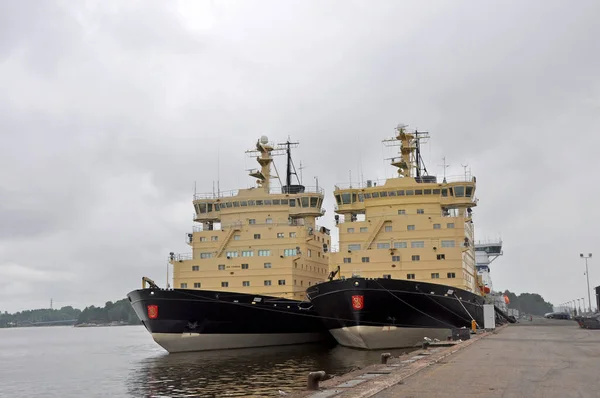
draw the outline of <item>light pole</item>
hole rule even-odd
[[[584,256],[584,254],[582,253],[580,253],[580,258],[581,258],[585,259],[586,271],[587,282],[588,298],[588,305],[590,309],[589,310],[591,313],[591,298],[589,282],[588,262],[586,261],[590,258],[592,258],[592,253],[589,253],[588,256]]]

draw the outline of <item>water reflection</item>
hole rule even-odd
[[[323,370],[330,374],[338,375],[378,362],[381,352],[374,352],[353,350],[338,346],[312,344],[308,345],[193,353],[167,354],[145,359],[136,365],[128,381],[128,389],[132,396],[147,397],[270,397],[279,395],[278,390],[289,392],[295,390],[301,390],[305,387],[307,375],[310,371]],[[392,354],[396,354],[406,351],[401,350]]]

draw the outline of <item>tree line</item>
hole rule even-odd
[[[545,301],[541,295],[534,293],[522,293],[518,295],[507,290],[503,293],[509,298],[510,303],[508,304],[508,308],[517,309],[520,313],[543,316],[545,314],[553,311],[553,305],[550,303]]]
[[[39,309],[22,311],[10,314],[6,310],[4,313],[0,312],[0,328],[28,326],[38,326],[90,324],[108,324],[113,322],[131,324],[139,324],[140,322],[127,298],[113,302],[109,301],[105,303],[104,307],[89,306],[82,310],[68,306],[63,307],[59,309]]]

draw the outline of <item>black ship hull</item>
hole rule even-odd
[[[483,328],[483,297],[464,290],[444,285],[405,280],[351,278],[322,283],[307,289],[308,297],[330,332],[340,345],[364,349],[377,349],[411,347],[423,342],[424,338],[446,340],[453,328],[470,328],[473,319]]]
[[[299,344],[322,341],[330,335],[314,311],[301,307],[307,304],[298,301],[251,294],[181,289],[170,290],[154,289],[142,289],[129,292],[128,297],[137,315],[157,343],[170,353],[182,352]]]

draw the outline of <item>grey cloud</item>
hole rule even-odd
[[[305,184],[312,185],[315,175],[328,191],[324,224],[333,227],[331,191],[335,183],[360,178],[382,178],[393,174],[381,159],[391,153],[381,149],[380,139],[390,136],[399,121],[431,132],[432,138],[424,151],[429,172],[441,173],[441,156],[446,156],[453,175],[462,173],[461,163],[468,163],[478,178],[477,237],[503,237],[506,255],[492,265],[495,286],[518,291],[536,291],[557,303],[583,295],[586,286],[578,251],[594,251],[598,244],[594,227],[600,216],[593,201],[598,192],[592,177],[597,166],[599,90],[596,16],[600,10],[596,1],[582,1],[570,5],[562,1],[429,3],[365,2],[324,3],[240,2],[127,3],[115,2],[76,3],[3,2],[0,6],[0,222],[0,277],[0,309],[15,310],[55,302],[82,306],[118,298],[138,286],[142,274],[164,281],[168,251],[187,251],[183,235],[191,229],[191,194],[195,180],[199,191],[212,191],[219,156],[221,189],[233,189],[253,183],[243,172],[253,162],[243,154],[262,133],[279,142],[289,136],[302,142],[295,161],[303,160]],[[598,285],[600,275],[591,269],[591,275]]]

